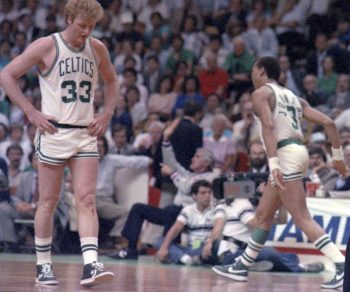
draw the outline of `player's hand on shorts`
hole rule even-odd
[[[333,168],[337,170],[342,177],[346,177],[347,175],[347,171],[348,173],[347,167],[344,161],[342,160],[334,160],[332,161],[333,165]]]
[[[167,258],[168,254],[168,250],[162,247],[157,251],[156,255],[156,259],[157,259],[162,262],[165,262]]]
[[[283,190],[285,190],[286,189],[283,178],[282,174],[280,170],[280,169],[277,168],[275,169],[271,172],[272,178],[277,187],[278,187]]]
[[[43,134],[46,132],[50,134],[54,134],[54,133],[58,132],[58,130],[50,121],[50,120],[54,120],[54,117],[47,115],[46,115],[35,109],[32,110],[27,116],[29,121],[34,125],[35,125],[41,134]]]
[[[87,128],[88,132],[89,135],[94,136],[98,136],[98,137],[102,136],[105,132],[109,124],[110,120],[110,116],[102,113],[95,116],[94,120],[89,124]]]

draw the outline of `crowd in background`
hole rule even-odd
[[[105,15],[91,34],[106,45],[118,76],[119,92],[116,109],[105,137],[103,155],[139,155],[151,157],[152,185],[164,191],[175,194],[176,190],[171,180],[163,172],[160,164],[163,160],[161,149],[162,134],[165,127],[177,117],[181,120],[171,139],[177,161],[185,168],[189,169],[197,149],[202,147],[212,151],[215,159],[214,167],[227,174],[249,170],[248,149],[250,144],[259,139],[250,96],[253,89],[250,77],[251,68],[258,57],[271,56],[278,58],[282,71],[279,82],[335,120],[340,133],[347,165],[350,169],[350,4],[347,0],[190,0],[116,0],[112,1],[100,0],[105,9]],[[0,6],[0,70],[15,57],[23,52],[32,41],[62,30],[65,26],[63,11],[64,1],[32,0],[2,0]],[[28,172],[32,172],[32,183],[36,178],[33,154],[33,142],[36,129],[30,125],[19,108],[12,104],[0,87],[0,158],[4,166],[2,170],[8,177],[11,198],[19,196],[24,204],[16,204],[15,211],[33,217],[31,208],[36,186],[33,182],[32,193],[28,198],[20,194]],[[329,145],[323,130],[309,123],[304,123],[305,142],[309,148],[310,160],[309,179],[323,186],[327,195],[331,190],[350,190],[350,178],[341,178],[330,167]],[[41,99],[36,68],[19,80],[23,91],[36,107],[40,108]],[[103,104],[103,91],[99,89],[95,92],[94,101],[95,111],[99,113]],[[1,205],[11,200],[0,192],[0,216],[7,212]],[[64,185],[65,192],[72,192],[68,173]],[[0,241],[14,241],[0,237]]]

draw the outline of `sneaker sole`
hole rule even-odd
[[[81,280],[80,283],[80,285],[85,287],[89,287],[97,285],[104,283],[107,283],[113,280],[114,278],[114,274],[111,272],[105,272],[105,273],[98,275],[92,279]]]
[[[221,271],[219,270],[214,267],[212,267],[212,270],[219,275],[232,279],[239,282],[246,282],[248,278],[247,276],[241,276],[233,274],[229,274]]]
[[[341,281],[336,284],[331,285],[323,284],[322,283],[321,288],[326,289],[334,289],[341,288],[343,285],[343,280]]]
[[[35,282],[37,283],[35,284],[44,285],[58,285],[58,281],[56,280],[41,281],[36,278]]]

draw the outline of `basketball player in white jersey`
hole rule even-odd
[[[322,228],[311,217],[306,205],[306,196],[303,186],[303,178],[308,166],[308,153],[306,147],[302,144],[303,136],[300,124],[301,117],[323,126],[332,145],[333,163],[334,168],[342,175],[347,174],[337,129],[333,121],[325,115],[309,106],[307,102],[298,98],[295,94],[277,83],[280,75],[280,68],[277,60],[271,57],[264,57],[257,60],[252,71],[252,79],[255,89],[252,95],[253,108],[260,126],[260,133],[269,160],[270,178],[265,188],[256,213],[255,226],[251,238],[245,251],[238,261],[229,266],[217,266],[212,269],[218,274],[239,281],[247,281],[249,267],[251,266],[265,243],[276,211],[283,203],[293,218],[295,224],[304,231],[310,241],[335,264],[336,273],[333,279],[322,284],[322,288],[337,288],[342,286],[344,274],[344,257]]]
[[[103,9],[96,0],[69,0],[65,7],[67,27],[64,31],[36,40],[20,55],[11,62],[1,73],[1,83],[10,98],[26,115],[29,121],[37,127],[36,146],[36,153],[39,160],[39,202],[35,217],[35,243],[37,258],[37,284],[56,285],[57,281],[53,273],[50,254],[52,241],[53,214],[57,204],[65,165],[69,166],[73,179],[73,185],[79,216],[79,232],[84,263],[84,268],[80,285],[89,286],[114,279],[113,273],[105,271],[102,264],[97,260],[98,226],[95,204],[95,193],[98,164],[97,137],[105,132],[115,107],[115,102],[117,95],[117,79],[106,48],[101,42],[89,36],[96,23],[103,16]],[[40,86],[42,97],[42,111],[37,111],[20,90],[17,80],[34,66],[38,66]],[[95,115],[93,111],[93,100],[99,74],[104,82],[104,103],[103,112]]]

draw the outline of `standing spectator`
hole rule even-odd
[[[20,181],[21,173],[20,163],[23,155],[23,151],[21,146],[17,144],[12,144],[7,148],[6,152],[6,156],[8,160],[8,172],[9,184],[9,188],[11,195],[15,195]]]
[[[191,165],[191,160],[195,153],[197,149],[202,147],[203,143],[203,134],[202,130],[198,125],[200,119],[202,115],[202,106],[196,102],[192,100],[185,102],[184,108],[183,117],[178,124],[174,132],[171,137],[171,143],[173,147],[175,154],[176,159],[185,169],[189,169],[190,163]]]
[[[153,55],[147,57],[145,67],[143,73],[143,75],[144,83],[147,88],[149,93],[151,94],[156,92],[159,81],[161,76],[161,72],[159,62],[157,56]]]
[[[133,129],[136,130],[140,128],[145,120],[146,120],[148,114],[147,109],[145,103],[140,100],[140,93],[139,89],[135,86],[130,86],[126,91],[125,96],[127,103],[128,110],[130,113],[132,119]]]
[[[133,128],[132,119],[127,107],[126,100],[124,97],[117,97],[116,100],[116,106],[115,111],[111,119],[111,128],[112,130],[114,126],[119,124],[122,125],[126,126],[128,139],[129,141],[133,135]]]

